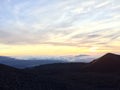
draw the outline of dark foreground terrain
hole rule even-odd
[[[42,65],[30,68],[22,69],[18,69],[5,65],[1,64],[0,67],[0,90],[120,90],[120,55],[112,54],[113,53],[109,53],[89,63],[61,63]]]

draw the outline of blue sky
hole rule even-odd
[[[14,46],[19,45],[17,46],[21,47],[25,45],[39,45],[40,48],[41,46],[42,45],[51,45],[57,48],[57,46],[73,47],[89,49],[92,51],[97,51],[95,50],[106,52],[112,51],[115,52],[120,52],[118,49],[120,48],[120,0],[0,0],[0,43],[2,48],[6,47],[7,44],[8,49],[12,47],[10,46]],[[2,50],[1,53],[3,53]]]

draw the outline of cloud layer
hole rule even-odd
[[[99,47],[103,47],[102,49],[110,47],[112,49],[116,48],[114,47],[120,48],[120,1],[118,0],[33,0],[19,0],[21,1],[15,0],[0,0],[0,43],[3,44],[11,45],[22,44],[46,44],[50,45],[67,46],[86,47],[90,47],[94,46]]]

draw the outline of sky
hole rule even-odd
[[[107,53],[107,52],[120,53],[120,0],[0,0],[0,55],[14,56],[37,55],[59,55],[66,55],[87,54],[91,54],[91,55]]]

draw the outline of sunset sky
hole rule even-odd
[[[29,55],[66,55],[87,54],[101,54],[109,52],[118,53],[120,53],[120,0],[0,0],[0,55],[20,56]]]

